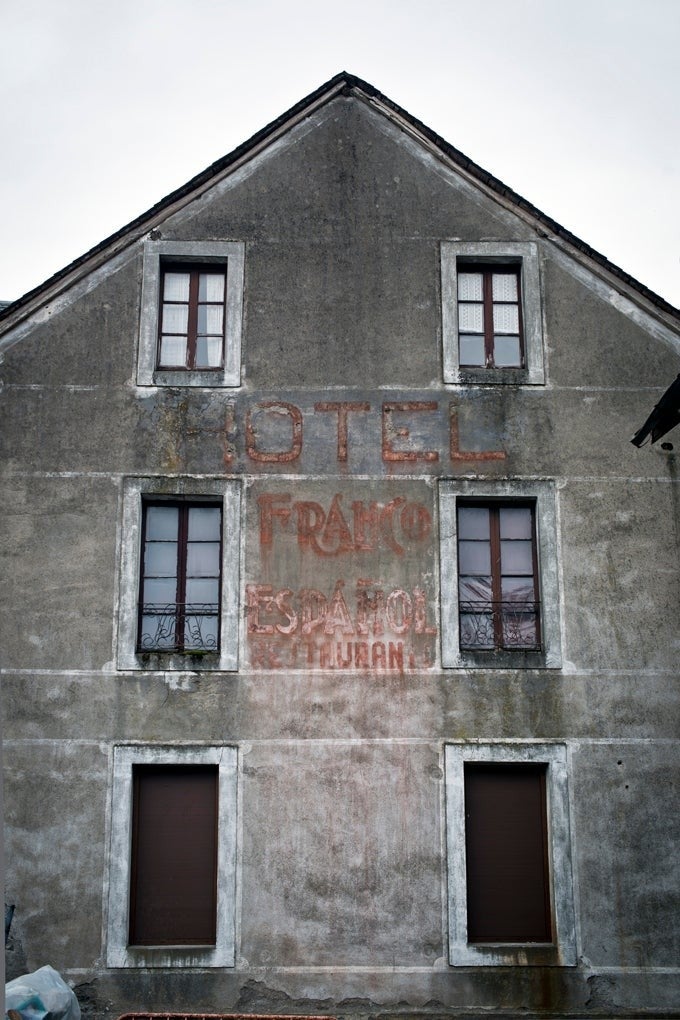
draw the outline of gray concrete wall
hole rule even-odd
[[[93,279],[50,303],[3,357],[2,388],[4,606],[2,627],[7,899],[16,904],[14,939],[30,970],[49,962],[69,977],[92,1015],[147,1009],[263,1012],[646,1014],[680,1014],[676,847],[679,492],[676,452],[632,448],[628,439],[678,372],[678,349],[667,329],[363,104],[340,97],[161,226],[163,238],[246,242],[242,386],[232,391],[135,386],[143,248],[137,243]],[[105,966],[113,746],[130,742],[227,744],[239,750],[235,968],[119,970]],[[576,967],[459,968],[448,965],[443,747],[476,740],[558,741],[567,745],[577,957]],[[236,478],[242,483],[239,670],[232,673],[116,668],[123,485],[132,475],[190,478]],[[437,479],[551,480],[556,484],[561,669],[442,669]],[[536,242],[541,260],[545,386],[445,386],[442,382],[439,242],[454,239]],[[383,617],[384,634],[360,632],[361,594],[370,582],[404,616]],[[323,596],[335,625],[302,633],[303,595],[312,588]],[[297,529],[301,502],[319,507],[326,525],[312,542]],[[275,629],[292,618],[267,610],[267,594],[284,590],[298,617],[294,633]],[[361,406],[348,416],[346,457],[338,447],[338,414],[318,407],[332,400]],[[374,503],[379,520],[373,533],[363,517]],[[262,459],[261,454],[287,450],[293,459]],[[300,413],[299,449],[290,423]]]

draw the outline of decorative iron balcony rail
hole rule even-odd
[[[139,651],[161,651],[165,652],[182,651],[198,652],[219,651],[219,605],[211,603],[167,603],[165,604],[143,604],[140,610]]]
[[[460,601],[459,606],[460,632],[460,645],[462,649],[540,650],[540,602],[518,601],[479,601]]]

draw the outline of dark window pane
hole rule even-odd
[[[222,337],[204,337],[198,336],[196,342],[196,355],[195,368],[200,368],[211,369],[220,367],[222,360],[222,354],[223,346]]]
[[[503,574],[520,575],[533,575],[533,543],[529,541],[510,541],[502,540],[501,545],[501,568]]]
[[[493,618],[491,614],[476,614],[461,612],[460,617],[460,643],[462,648],[494,648],[494,635]]]
[[[188,521],[188,537],[190,541],[219,541],[221,528],[221,510],[217,507],[190,507]]]
[[[470,507],[460,506],[458,509],[458,534],[460,539],[489,539],[489,510],[485,507]]]
[[[503,601],[516,601],[533,602],[535,598],[534,583],[533,577],[502,577],[501,592]]]
[[[492,274],[492,297],[494,302],[503,301],[518,301],[518,278],[515,272],[509,273],[505,273],[494,271]]]
[[[223,328],[223,307],[220,305],[198,305],[198,312],[197,333],[200,335],[206,335],[221,336]]]
[[[462,602],[491,602],[493,597],[492,592],[492,580],[490,576],[485,577],[481,576],[465,576],[460,578],[459,583],[459,597]]]
[[[522,367],[522,361],[520,343],[518,336],[499,336],[497,334],[494,338],[494,360],[495,366],[500,368],[507,367]]]
[[[484,330],[483,308],[483,304],[460,304],[458,309],[459,329],[461,334],[483,334]]]
[[[218,579],[203,579],[187,578],[186,587],[186,604],[208,604],[217,606],[219,598],[219,583]]]
[[[484,366],[486,360],[485,356],[484,337],[477,335],[461,335],[459,339],[460,345],[460,351],[459,358],[461,366]]]
[[[217,648],[218,642],[218,616],[195,613],[187,613],[185,620],[184,647],[190,649],[212,650]]]
[[[176,617],[174,611],[165,611],[163,607],[153,612],[143,614],[141,625],[140,646],[141,650],[173,650],[176,645]]]
[[[177,589],[176,578],[172,577],[167,577],[163,578],[146,578],[143,585],[143,600],[145,607],[150,604],[167,606],[176,602],[177,598]]]
[[[499,509],[500,529],[500,537],[504,539],[532,539],[532,511],[530,507],[502,507]]]
[[[225,277],[225,273],[200,273],[199,277],[198,300],[202,302],[223,302],[224,298]]]
[[[189,307],[186,305],[177,305],[167,304],[163,306],[162,319],[162,333],[167,334],[179,334],[186,337],[188,327],[188,319]]]
[[[189,302],[190,289],[190,274],[187,272],[165,272],[164,277],[163,298],[167,301]]]
[[[502,621],[503,647],[508,648],[519,648],[532,649],[538,647],[538,634],[537,615],[536,611],[526,612],[519,611],[519,603],[517,608],[511,604],[503,606]]]
[[[145,558],[145,572],[147,576],[154,576],[175,577],[177,570],[177,543],[171,542],[149,542],[146,547]]]
[[[190,542],[187,546],[187,577],[214,577],[219,575],[219,558],[220,548],[219,543],[196,543]]]
[[[146,510],[146,540],[176,540],[178,524],[178,508],[171,506],[148,506]]]
[[[493,327],[494,333],[504,335],[510,334],[514,335],[518,335],[519,331],[519,310],[517,304],[495,304],[493,307]]]
[[[459,545],[459,572],[464,575],[474,574],[481,575],[487,575],[491,573],[490,542],[460,540]]]
[[[483,297],[483,274],[480,272],[470,272],[462,271],[457,274],[458,288],[458,296],[459,300],[481,301]]]
[[[162,336],[161,341],[159,363],[161,367],[184,367],[186,363],[187,353],[187,337],[180,337]]]

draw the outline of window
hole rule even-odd
[[[237,670],[239,633],[240,483],[225,479],[133,478],[124,480],[121,560],[118,610],[117,664],[119,669],[204,670]]]
[[[480,264],[459,264],[457,269],[459,363],[461,367],[523,368],[523,346],[521,326],[520,287],[520,268],[511,266],[491,267]]]
[[[548,481],[506,481],[501,482],[449,481],[440,482],[440,568],[442,616],[442,662],[445,667],[514,668],[555,668],[561,665],[557,532],[554,484]]]
[[[463,242],[443,241],[441,248],[442,290],[442,317],[444,381],[450,383],[544,383],[542,324],[538,254],[536,245],[531,243]]]
[[[218,651],[222,528],[220,504],[198,503],[153,502],[144,504],[142,569],[140,585],[138,651]]]
[[[534,506],[517,503],[470,503],[459,501],[457,511],[460,649],[540,649],[540,622],[534,518]]]
[[[237,753],[234,747],[147,746],[126,745],[114,748],[107,932],[107,965],[112,967],[233,966],[235,959],[236,792]]]
[[[466,844],[467,922],[468,942],[473,943],[508,942],[552,943],[552,932],[547,849],[545,784],[545,764],[475,762],[464,765]]]
[[[133,765],[133,802],[129,941],[130,945],[193,944],[214,944],[216,937],[217,793],[218,781],[217,767],[202,765]]]
[[[225,323],[226,269],[204,267],[193,268],[179,264],[162,267],[161,288],[161,308],[157,367],[184,370],[204,369],[214,371],[222,368],[224,353]]]
[[[148,240],[144,245],[139,354],[137,378],[138,385],[203,386],[240,386],[240,374],[244,265],[244,244],[239,242],[185,242]]]
[[[446,750],[447,832],[449,883],[450,964],[456,965],[575,965],[576,957],[567,778],[567,754],[565,745],[535,744],[447,745]]]

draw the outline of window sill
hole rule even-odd
[[[240,386],[240,379],[226,379],[223,369],[211,370],[192,370],[154,369],[151,385],[172,387],[235,388]]]
[[[125,668],[129,668],[150,671],[223,671],[221,664],[221,655],[219,651],[170,652],[156,651],[136,651],[133,656],[134,664],[129,665]]]
[[[455,384],[460,385],[545,385],[545,380],[532,378],[527,370],[523,368],[466,368],[460,367],[455,374],[455,379],[448,382],[449,385]]]
[[[477,650],[468,649],[460,651],[456,661],[450,664],[447,668],[500,669],[555,669],[560,667],[561,661],[552,661],[545,651],[539,650]]]
[[[213,944],[190,946],[181,945],[163,946],[128,946],[120,952],[110,954],[109,965],[114,968],[164,968],[187,967],[227,967],[235,965],[229,953]]]
[[[576,966],[576,957],[570,952],[565,956],[555,944],[540,944],[490,943],[488,944],[467,944],[452,946],[450,957],[450,966],[542,966],[567,967]]]

